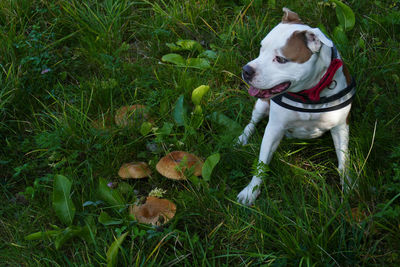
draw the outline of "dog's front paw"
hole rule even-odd
[[[342,192],[346,194],[350,192],[356,185],[353,181],[352,179],[347,172],[343,172],[342,171],[341,176]]]
[[[241,134],[238,138],[238,139],[236,143],[238,145],[246,145],[248,142],[248,136],[245,133]]]
[[[258,196],[260,194],[260,190],[258,184],[256,187],[250,184],[247,186],[238,194],[237,199],[238,202],[244,205],[248,205],[249,206],[253,204],[255,200]]]

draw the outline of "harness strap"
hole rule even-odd
[[[301,112],[313,113],[317,113],[333,111],[340,109],[352,103],[355,95],[355,82],[352,78],[352,83],[342,91],[332,96],[324,98],[322,102],[318,102],[318,104],[314,103],[312,104],[308,104],[308,106],[319,106],[322,104],[326,104],[337,100],[349,94],[349,98],[343,102],[336,105],[327,107],[319,108],[304,108],[297,106],[291,105],[283,101],[283,97],[288,98],[287,94],[282,94],[272,98],[271,100],[277,104],[281,106],[290,110]],[[303,102],[294,101],[298,103],[304,104]]]
[[[322,78],[318,83],[317,85],[309,89],[294,93],[290,92],[286,93],[294,97],[298,98],[303,102],[310,102],[312,103],[316,102],[320,100],[320,95],[321,91],[331,84],[333,80],[333,78],[336,72],[343,64],[343,63],[340,59],[335,58],[331,62],[325,74]]]
[[[320,97],[319,95],[321,91],[327,87],[331,83],[336,72],[344,63],[338,58],[338,53],[336,47],[332,47],[331,63],[327,71],[324,76],[317,85],[310,89],[304,90],[300,92],[296,93],[287,92],[271,98],[272,101],[281,106],[288,109],[301,112],[317,113],[324,112],[332,111],[343,108],[351,103],[354,97],[355,93],[355,89],[356,84],[354,79],[352,78],[351,84],[336,94],[328,97]],[[288,99],[291,101],[302,104],[309,104],[310,107],[314,106],[314,108],[304,108],[297,106],[291,104],[283,101],[283,98]],[[330,106],[329,107],[329,103],[346,97],[344,96],[349,95],[349,97],[343,102],[336,105]],[[327,104],[327,107],[318,108],[323,104]]]

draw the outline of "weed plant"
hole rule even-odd
[[[400,266],[400,142],[399,48],[400,6],[399,1],[345,1],[355,15],[355,27],[341,35],[334,34],[338,22],[333,1],[263,1],[259,0],[201,1],[56,0],[2,0],[0,4],[0,159],[1,180],[0,235],[0,264],[7,266],[234,266]],[[330,135],[314,140],[283,140],[269,166],[257,166],[258,153],[266,121],[260,124],[249,145],[242,147],[235,146],[235,140],[250,118],[254,99],[248,95],[240,77],[241,67],[258,54],[260,41],[281,19],[283,5],[297,12],[306,24],[322,27],[335,41],[357,84],[357,93],[351,112],[351,134],[350,138],[351,174],[359,185],[346,196],[341,193],[336,158]],[[218,152],[220,159],[208,180],[170,181],[156,172],[155,165],[161,157],[173,150],[190,151],[204,159]],[[177,214],[173,220],[161,227],[138,224],[128,213],[128,205],[143,198],[154,188],[166,189],[165,197],[177,204]],[[134,127],[119,127],[112,122],[118,108],[135,104],[145,105],[151,119]],[[264,175],[262,192],[254,206],[246,207],[236,202],[236,196],[257,170]],[[122,181],[117,175],[120,165],[129,161],[146,161],[154,171],[149,179]],[[57,182],[69,180],[70,186],[66,211],[74,211],[71,221],[62,218],[54,206]],[[197,111],[191,100],[192,91],[200,85],[210,85],[210,91],[204,95]],[[201,45],[194,49],[176,48],[178,40],[192,40]],[[162,60],[164,55],[176,53],[183,61]],[[119,185],[114,190],[103,186],[109,181]],[[29,235],[38,232],[36,240],[27,240]]]

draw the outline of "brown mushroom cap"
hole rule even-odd
[[[150,196],[146,198],[146,202],[143,205],[137,206],[136,205],[130,206],[130,214],[134,214],[138,222],[143,223],[150,224],[158,226],[167,222],[175,216],[176,210],[176,205],[170,201],[166,199],[160,199],[156,197]]]
[[[354,222],[359,223],[366,219],[368,216],[367,212],[364,210],[362,210],[358,207],[356,207],[351,209],[350,213],[348,212],[346,212],[346,216],[345,217],[348,222]]]
[[[194,167],[194,176],[201,176],[203,163],[197,156],[183,151],[173,151],[165,156],[157,163],[156,168],[159,173],[168,178],[178,180],[186,180],[185,173],[184,175],[185,170]]]
[[[119,108],[116,112],[114,117],[116,125],[121,127],[130,126],[140,126],[141,123],[148,119],[148,115],[145,110],[146,107],[143,105],[138,104],[134,105],[128,106],[123,106]]]
[[[136,179],[148,177],[152,172],[149,167],[147,163],[143,162],[132,162],[130,163],[126,163],[122,165],[118,173],[118,175],[122,178],[134,178]]]
[[[93,127],[97,129],[102,130],[109,128],[110,128],[113,123],[112,121],[112,117],[108,114],[102,114],[102,116],[100,118],[93,120],[91,124],[92,126]]]

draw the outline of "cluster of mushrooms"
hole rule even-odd
[[[160,159],[156,166],[157,171],[162,175],[170,179],[177,180],[186,180],[185,171],[193,167],[195,176],[201,176],[203,161],[196,156],[187,152],[181,151],[173,151]],[[152,174],[151,170],[147,163],[143,162],[130,162],[122,165],[118,173],[119,176],[124,179],[130,178],[137,179],[146,178]]]
[[[175,180],[186,180],[185,172],[189,169],[193,170],[193,175],[200,176],[202,171],[203,161],[194,155],[183,151],[173,151],[160,159],[156,166],[157,171],[162,175],[167,178]],[[167,199],[161,199],[153,196],[149,196],[144,204],[138,206],[134,205],[131,207],[130,212],[135,215],[138,222],[156,225],[160,225],[167,222],[174,217],[176,210],[176,205]],[[119,176],[124,179],[138,179],[145,178],[151,175],[152,172],[148,164],[144,162],[130,162],[122,165],[118,173]]]
[[[138,122],[142,122],[146,120],[152,121],[147,112],[146,111],[146,106],[139,104],[134,104],[136,105],[123,106],[116,110],[115,114],[114,119],[108,114],[103,115],[102,118],[97,119],[92,121],[92,126],[97,129],[104,129],[110,126],[114,123],[119,127],[137,126]]]
[[[202,171],[203,161],[194,155],[183,151],[173,151],[162,158],[156,165],[156,170],[165,177],[175,180],[187,180],[185,174],[189,170],[193,171],[192,175],[200,176]],[[174,217],[176,210],[176,205],[167,199],[163,199],[153,196],[148,196],[145,203],[141,205],[132,205],[129,212],[134,215],[138,222],[155,225],[160,225],[165,223]],[[135,105],[121,107],[115,112],[114,121],[116,125],[120,127],[133,126],[137,126],[139,122],[148,121],[152,121],[146,112],[144,105],[137,104]],[[152,171],[146,162],[132,162],[128,163],[124,163],[119,170],[118,175],[123,179],[140,179],[148,177],[152,174]],[[93,126],[97,128],[103,128],[112,121],[108,116],[100,120],[94,121]]]

